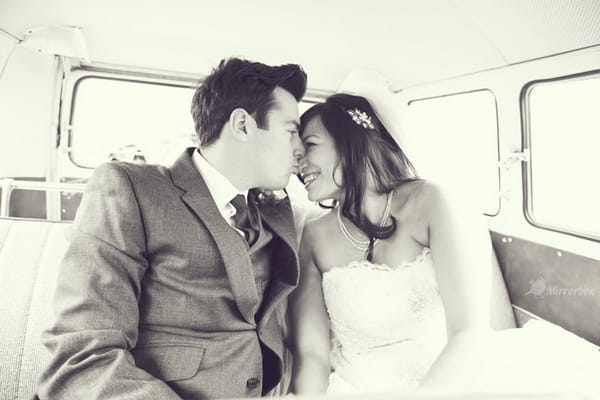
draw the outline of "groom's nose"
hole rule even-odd
[[[305,156],[304,156],[299,160],[300,174],[308,165],[308,164],[307,160]]]
[[[303,143],[300,138],[296,136],[293,147],[293,154],[296,161],[300,162],[300,160],[304,157],[305,153],[305,149]]]

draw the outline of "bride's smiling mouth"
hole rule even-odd
[[[314,180],[318,178],[319,174],[320,173],[310,173],[306,174],[302,174],[302,181],[304,185],[305,188],[307,188]]]

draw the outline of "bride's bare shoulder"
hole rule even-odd
[[[418,187],[416,185],[408,203],[406,209],[410,210],[409,215],[418,216],[419,221],[429,226],[434,220],[438,223],[455,223],[462,220],[474,221],[479,215],[477,211],[479,209],[473,197],[460,188],[449,184],[433,181],[423,181]]]
[[[455,201],[450,200],[456,196],[451,194],[452,189],[437,182],[422,179],[406,183],[395,189],[395,194],[392,212],[400,224],[411,230],[413,236],[418,237],[421,242],[428,236],[427,231],[432,214],[441,212],[445,213],[450,208],[449,205]]]
[[[428,211],[436,207],[453,200],[457,195],[452,188],[438,182],[420,179],[412,182],[409,182],[396,189],[396,193],[400,194],[399,199],[404,199],[405,206],[411,210],[416,207],[422,210]]]

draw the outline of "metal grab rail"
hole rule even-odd
[[[86,184],[80,183],[45,182],[41,182],[17,180],[10,178],[4,178],[0,180],[1,183],[2,193],[0,200],[0,217],[8,217],[10,208],[10,199],[12,191],[16,189],[25,190],[52,191],[67,192],[82,192],[85,190]]]

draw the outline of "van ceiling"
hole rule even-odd
[[[241,0],[208,1],[186,0],[56,0],[0,0],[0,28],[19,38],[24,38],[28,28],[42,26],[81,26],[92,63],[105,63],[199,74],[207,73],[221,58],[234,55],[269,63],[295,62],[303,65],[309,76],[309,86],[314,89],[335,90],[353,68],[377,70],[389,78],[394,89],[503,66],[583,48],[600,45],[600,0],[378,0],[305,0],[301,2],[274,0],[245,1]]]

